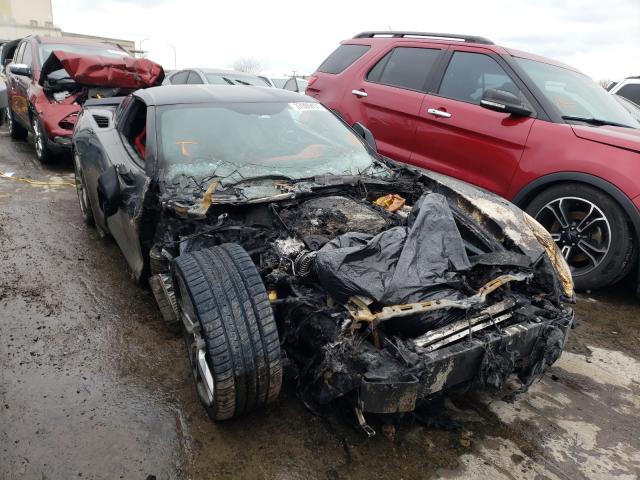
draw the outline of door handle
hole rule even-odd
[[[367,97],[368,95],[367,93],[361,90],[357,90],[353,89],[351,93],[359,97]]]
[[[453,115],[445,111],[429,108],[428,110],[427,108],[427,113],[437,116],[445,118],[449,118]]]

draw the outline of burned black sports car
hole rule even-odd
[[[570,272],[547,231],[518,208],[489,193],[444,176],[400,165],[376,155],[373,135],[358,124],[353,129],[313,99],[283,90],[255,87],[197,86],[166,86],[137,91],[129,97],[87,101],[72,139],[80,208],[85,221],[116,239],[136,279],[150,285],[165,321],[183,330],[198,393],[212,420],[232,418],[271,402],[281,390],[283,365],[290,365],[303,399],[318,406],[340,398],[352,403],[363,426],[365,413],[395,414],[413,411],[417,405],[451,389],[478,384],[499,387],[515,372],[525,387],[559,357],[574,317],[567,304],[575,299]]]

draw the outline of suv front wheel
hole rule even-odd
[[[571,269],[577,290],[583,290],[600,288],[618,282],[628,274],[633,265],[635,244],[632,232],[627,217],[621,208],[610,196],[598,189],[587,185],[576,183],[567,183],[550,187],[534,198],[525,210],[542,224],[551,234]]]

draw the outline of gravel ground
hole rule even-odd
[[[632,297],[633,285],[623,285],[595,295],[581,295],[576,309],[580,327],[575,329],[564,355],[540,382],[510,403],[487,391],[474,391],[444,400],[442,414],[462,426],[456,429],[407,422],[393,442],[380,435],[370,440],[354,428],[349,417],[337,412],[321,418],[307,412],[288,385],[276,403],[247,417],[221,424],[210,423],[199,404],[190,377],[182,341],[164,327],[150,293],[133,283],[117,246],[83,225],[73,187],[36,186],[0,177],[0,479],[149,479],[203,479],[207,478],[286,479],[544,478],[638,478],[640,467],[640,331],[640,302]],[[0,131],[0,171],[52,182],[74,179],[69,160],[45,168],[36,163],[31,142],[11,141],[3,127]]]

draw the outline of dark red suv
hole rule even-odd
[[[616,282],[628,274],[636,261],[640,222],[640,124],[608,93],[589,78],[573,68],[549,59],[501,47],[482,37],[414,32],[365,32],[343,42],[322,64],[310,79],[306,92],[337,112],[350,125],[360,123],[373,133],[380,153],[388,157],[455,177],[502,195],[527,211],[550,231],[572,269],[577,287],[583,289],[596,288]]]
[[[31,131],[38,160],[44,163],[50,161],[54,154],[71,150],[71,138],[75,124],[83,103],[90,98],[100,98],[126,94],[135,89],[159,84],[165,76],[162,67],[145,59],[135,59],[119,45],[81,39],[32,36],[20,40],[6,69],[9,103],[7,111],[8,126],[12,139],[24,139]]]

